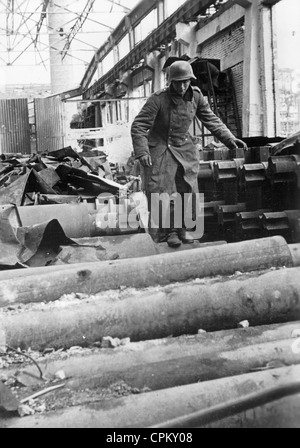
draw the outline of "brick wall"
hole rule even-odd
[[[204,42],[198,45],[197,53],[198,57],[223,60],[230,57],[234,52],[244,47],[244,32],[242,27],[245,21],[242,19],[226,29]],[[242,122],[243,92],[243,63],[241,62],[232,67],[233,80],[237,101],[240,120]]]
[[[233,52],[244,45],[244,32],[242,28],[245,20],[242,19],[226,29],[216,35],[208,40],[202,43],[198,47],[198,52],[199,56],[205,58],[222,59],[228,56]]]

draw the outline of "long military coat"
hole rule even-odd
[[[231,146],[235,137],[221,120],[214,114],[199,88],[190,86],[184,97],[179,96],[171,87],[156,92],[149,98],[132,124],[131,133],[134,151],[136,159],[150,154],[153,166],[145,168],[145,188],[148,193],[165,193],[171,194],[176,192],[175,176],[179,162],[184,167],[184,179],[190,187],[192,192],[198,192],[197,176],[199,167],[199,153],[194,144],[188,129],[196,115],[209,131],[226,146]]]

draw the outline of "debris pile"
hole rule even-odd
[[[71,146],[44,155],[22,156],[2,155],[0,165],[0,269],[23,268],[29,266],[46,266],[52,264],[75,263],[79,261],[97,261],[122,257],[118,250],[118,244],[124,244],[124,239],[116,242],[116,250],[107,249],[105,241],[95,238],[108,235],[115,236],[141,233],[141,221],[148,218],[147,201],[141,190],[140,178],[120,173],[117,166],[109,164],[104,153],[97,150],[78,154]],[[127,219],[131,216],[131,222]]]

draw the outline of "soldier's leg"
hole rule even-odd
[[[183,243],[193,243],[194,239],[186,233],[185,218],[188,212],[189,214],[191,209],[193,214],[194,208],[194,203],[190,208],[187,200],[187,194],[191,195],[189,199],[194,202],[193,193],[191,193],[191,188],[188,183],[184,179],[184,168],[179,164],[177,171],[175,180],[176,184],[177,191],[181,196],[182,207],[181,210],[181,228],[179,231],[179,236]]]

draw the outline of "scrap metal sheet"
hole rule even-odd
[[[21,176],[10,185],[6,187],[2,187],[0,190],[0,203],[1,205],[12,204],[19,206],[22,204],[24,197],[26,186],[27,185],[30,174],[30,172],[25,175]]]
[[[20,226],[20,220],[16,206],[9,205],[0,207],[0,270],[7,269],[24,267],[29,266],[45,266],[55,259],[59,252],[61,251],[60,246],[67,245],[76,245],[76,242],[68,238],[57,220],[56,219],[26,227]]]

